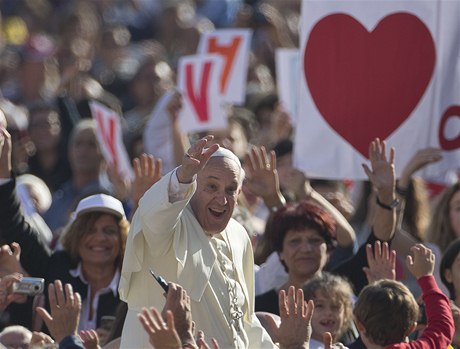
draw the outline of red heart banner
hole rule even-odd
[[[434,42],[428,29],[418,17],[408,13],[394,13],[383,18],[377,25],[374,30],[370,32],[354,18],[345,14],[332,14],[321,19],[311,30],[304,53],[304,66],[305,78],[316,107],[329,125],[366,158],[370,142],[377,136],[384,140],[401,125],[410,115],[422,97],[432,76],[436,57]]]

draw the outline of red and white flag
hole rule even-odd
[[[361,164],[366,161],[369,143],[376,137],[387,140],[388,145],[396,148],[396,169],[398,173],[417,150],[430,146],[444,149],[442,162],[427,167],[427,176],[438,176],[447,170],[458,169],[460,162],[460,60],[458,48],[460,28],[460,1],[436,0],[411,1],[351,0],[304,0],[302,6],[300,49],[301,76],[298,94],[298,115],[294,151],[294,164],[312,177],[366,179]]]

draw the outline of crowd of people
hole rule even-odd
[[[435,196],[430,194],[423,179],[414,176],[419,169],[441,160],[442,152],[436,148],[416,149],[399,178],[395,177],[394,156],[398,152],[376,136],[369,146],[368,163],[362,165],[368,181],[313,179],[293,166],[294,125],[276,95],[275,48],[297,47],[301,0],[100,0],[1,0],[0,73],[0,348],[221,348],[435,348],[460,347],[460,186],[457,181]],[[249,28],[253,30],[245,104],[227,106],[228,127],[194,134],[183,133],[178,120],[183,98],[175,87],[178,58],[195,53],[201,33],[221,28]],[[104,158],[89,104],[96,100],[120,114],[124,141],[135,177],[128,181]],[[28,295],[17,291],[17,286],[31,277],[44,284],[43,293]]]

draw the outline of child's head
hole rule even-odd
[[[365,287],[360,294],[353,310],[354,316],[357,321],[357,326],[361,336],[366,338],[374,344],[385,346],[404,341],[405,337],[410,334],[414,328],[419,315],[419,307],[415,299],[409,289],[403,284],[397,281],[391,280],[381,280]]]
[[[339,340],[344,333],[349,329],[352,324],[353,292],[350,283],[341,277],[323,271],[321,274],[314,277],[303,286],[305,300],[314,300],[315,308],[311,322],[312,326],[312,338],[317,340],[322,341],[324,332],[330,332],[335,340]]]

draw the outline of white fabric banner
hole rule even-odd
[[[123,142],[121,124],[119,115],[114,111],[99,102],[91,101],[89,104],[93,118],[96,122],[97,128],[97,138],[101,148],[102,153],[107,163],[111,165],[115,164],[118,171],[122,178],[131,180],[134,179],[134,173],[130,163],[126,149]]]
[[[301,70],[298,104],[298,117],[294,149],[294,164],[312,177],[366,179],[361,164],[366,161],[368,145],[376,137],[387,140],[388,145],[396,148],[396,170],[398,174],[416,150],[430,146],[444,149],[442,161],[427,168],[426,177],[440,177],[448,169],[457,169],[460,162],[460,62],[458,46],[460,27],[460,1],[439,0],[405,1],[359,0],[348,1],[316,0],[304,0],[302,5],[301,52],[300,60]]]
[[[252,31],[248,29],[220,29],[215,31],[203,33],[201,36],[197,52],[199,54],[218,54],[225,60],[220,73],[219,90],[222,95],[225,102],[241,105],[245,102],[246,84]]]
[[[297,49],[280,48],[275,51],[276,72],[277,82],[277,90],[280,102],[284,108],[289,114],[294,124],[296,124],[297,114],[297,92],[299,88],[299,71],[300,67],[299,65],[300,51]]]
[[[223,105],[222,97],[219,92],[219,88],[220,74],[223,63],[223,57],[214,54],[212,55],[202,55],[184,56],[179,60],[178,69],[178,88],[183,97],[183,106],[179,115],[180,127],[183,132],[198,132],[213,129],[227,128],[227,120]]]

